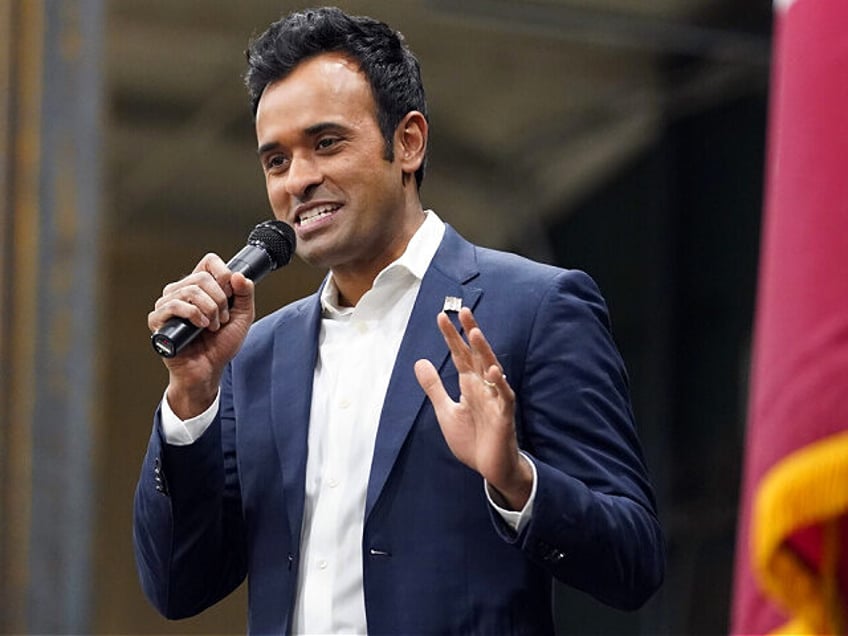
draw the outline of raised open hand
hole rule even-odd
[[[415,365],[416,378],[431,401],[444,436],[451,450],[458,459],[481,474],[501,495],[509,508],[520,510],[529,496],[532,486],[532,470],[519,453],[515,429],[515,395],[495,355],[469,308],[462,308],[459,317],[468,342],[462,338],[445,313],[440,313],[436,321],[450,350],[453,362],[459,374],[460,398],[458,402],[453,401],[446,391],[432,363],[426,360],[418,360]]]

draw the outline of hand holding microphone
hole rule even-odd
[[[239,273],[256,283],[269,272],[288,264],[295,249],[295,234],[290,226],[280,221],[270,220],[257,225],[249,235],[247,245],[224,265],[216,255],[210,255],[204,258],[192,274],[181,281],[167,286],[147,321],[154,332],[151,337],[154,350],[166,359],[174,357],[206,328],[217,330],[220,326],[220,316],[226,316],[233,305],[234,296],[226,272]],[[171,311],[173,315],[163,324],[159,324],[161,313]],[[214,316],[214,325],[204,312],[204,308]]]

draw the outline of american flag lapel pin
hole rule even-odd
[[[462,306],[462,299],[458,297],[452,296],[445,296],[442,312],[459,312]]]

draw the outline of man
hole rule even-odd
[[[142,586],[154,605],[171,619],[194,615],[221,599],[248,577],[250,633],[491,634],[552,634],[552,576],[623,610],[641,606],[664,576],[663,540],[631,415],[625,370],[613,343],[604,302],[588,276],[473,246],[421,205],[419,194],[428,140],[426,106],[417,62],[396,33],[377,21],[324,9],[295,13],[272,25],[249,48],[247,82],[252,97],[259,154],[274,215],[296,228],[298,256],[330,271],[321,289],[254,324],[254,286],[215,255],[204,256],[191,275],[166,287],[148,318],[151,331],[177,315],[206,330],[167,365],[169,377],[139,481],[135,503],[135,545]]]

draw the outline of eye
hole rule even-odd
[[[325,150],[329,149],[338,144],[340,139],[336,137],[324,137],[319,139],[316,145],[318,150]]]
[[[267,157],[264,161],[264,169],[269,172],[274,171],[279,171],[288,166],[288,159],[285,155],[279,154],[274,154]]]

